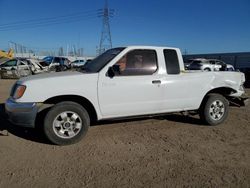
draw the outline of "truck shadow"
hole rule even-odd
[[[103,120],[92,125],[93,126],[98,126],[114,124],[121,123],[139,122],[141,121],[153,119],[158,120],[166,120],[175,122],[179,123],[183,123],[188,124],[192,126],[208,126],[204,124],[203,124],[201,120],[198,118],[191,116],[186,116],[179,114],[169,114],[165,115],[160,115],[148,117],[137,117],[125,119],[106,120]]]
[[[28,140],[40,143],[47,144],[51,144],[45,137],[41,129],[41,127],[36,129],[19,127],[14,125],[7,120],[7,115],[5,114],[4,103],[0,104],[0,123],[1,121],[0,128],[0,136],[8,136],[8,132],[18,137]],[[133,123],[139,122],[145,120],[155,119],[158,120],[165,120],[182,123],[189,124],[192,126],[204,126],[200,120],[191,116],[185,116],[178,114],[168,114],[170,115],[165,115],[150,117],[139,117],[135,118],[125,119],[107,120],[94,123],[92,126],[103,126],[113,124],[135,122]]]
[[[12,124],[7,120],[7,115],[5,114],[4,103],[0,104],[0,136],[8,136],[8,133],[10,133],[16,136],[24,139],[33,141],[46,144],[50,144],[46,139],[44,135],[36,129],[26,128],[16,126]]]
[[[204,124],[200,119],[201,118],[197,118],[193,116],[187,116],[179,114],[173,114],[169,115],[166,115],[161,118],[165,118],[166,120],[175,122],[189,124],[193,126],[208,126]]]

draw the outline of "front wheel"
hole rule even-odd
[[[69,102],[63,102],[59,103],[52,107],[45,117],[44,124],[44,132],[47,138],[53,143],[57,145],[66,145],[75,143],[79,141],[84,137],[87,132],[90,123],[90,119],[88,114],[86,110],[80,105],[77,103],[67,101]]]
[[[209,125],[216,125],[221,123],[224,122],[228,115],[229,105],[228,101],[222,95],[218,94],[209,94],[201,106],[200,111],[200,117],[203,122]]]

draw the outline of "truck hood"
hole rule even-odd
[[[98,73],[85,73],[74,71],[70,71],[68,72],[48,73],[21,78],[21,79],[17,81],[17,84],[25,85],[26,89],[24,94],[21,98],[16,100],[16,102],[43,102],[52,97],[66,95],[75,95],[88,97],[88,94],[92,92],[88,90],[92,90],[96,92],[97,85],[98,79]]]
[[[70,71],[72,72],[67,71],[69,72],[61,72],[47,73],[35,75],[30,76],[26,77],[23,77],[18,80],[19,83],[23,83],[29,81],[41,80],[48,79],[62,79],[60,78],[65,79],[67,76],[67,78],[72,77],[79,75],[79,76],[83,74],[83,73],[75,71]]]

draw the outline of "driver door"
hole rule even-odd
[[[114,77],[109,77],[106,72],[102,71],[99,75],[98,90],[99,103],[101,111],[103,118],[134,116],[141,115],[149,114],[153,114],[159,112],[161,103],[162,96],[162,92],[160,76],[157,74],[158,64],[157,59],[157,55],[156,51],[152,50],[134,50],[126,53],[126,69],[118,62],[122,59],[124,62],[124,56],[117,62],[114,63],[120,66],[120,73],[116,72]]]

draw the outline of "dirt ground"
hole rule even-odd
[[[228,119],[224,124],[213,127],[202,125],[197,117],[186,117],[177,114],[154,118],[146,118],[138,120],[106,122],[90,127],[86,137],[78,144],[60,147],[49,144],[40,133],[34,130],[15,127],[8,122],[4,114],[4,102],[8,96],[11,85],[15,81],[9,80],[0,80],[0,187],[109,187],[225,187],[250,187],[250,106],[243,108],[231,107]]]

